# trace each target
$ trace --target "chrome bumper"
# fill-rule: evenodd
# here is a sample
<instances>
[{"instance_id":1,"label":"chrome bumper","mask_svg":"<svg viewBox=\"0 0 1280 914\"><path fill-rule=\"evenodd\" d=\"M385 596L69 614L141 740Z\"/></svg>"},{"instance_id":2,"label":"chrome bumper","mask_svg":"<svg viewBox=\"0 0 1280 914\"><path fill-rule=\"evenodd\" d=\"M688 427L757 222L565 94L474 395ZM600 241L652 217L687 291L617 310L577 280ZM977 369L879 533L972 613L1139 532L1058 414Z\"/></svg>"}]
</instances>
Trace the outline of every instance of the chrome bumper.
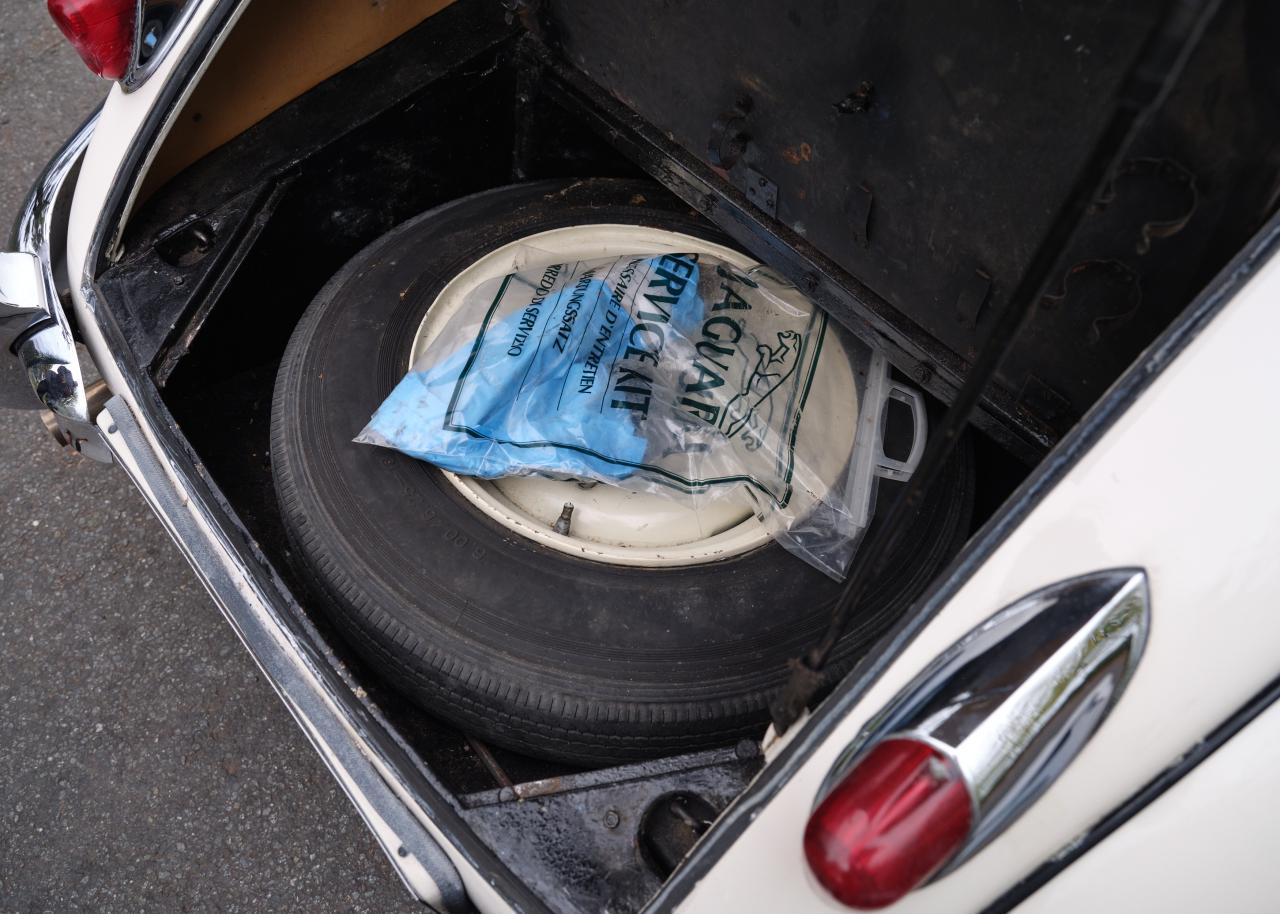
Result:
<instances>
[{"instance_id":1,"label":"chrome bumper","mask_svg":"<svg viewBox=\"0 0 1280 914\"><path fill-rule=\"evenodd\" d=\"M25 201L12 233L11 251L0 252L0 348L16 356L34 393L33 405L41 402L52 414L51 426L58 441L98 461L110 462L110 455L92 421L95 403L91 403L53 267L62 260L67 215L74 178L97 121L96 113L83 125L46 168Z\"/></svg>"}]
</instances>

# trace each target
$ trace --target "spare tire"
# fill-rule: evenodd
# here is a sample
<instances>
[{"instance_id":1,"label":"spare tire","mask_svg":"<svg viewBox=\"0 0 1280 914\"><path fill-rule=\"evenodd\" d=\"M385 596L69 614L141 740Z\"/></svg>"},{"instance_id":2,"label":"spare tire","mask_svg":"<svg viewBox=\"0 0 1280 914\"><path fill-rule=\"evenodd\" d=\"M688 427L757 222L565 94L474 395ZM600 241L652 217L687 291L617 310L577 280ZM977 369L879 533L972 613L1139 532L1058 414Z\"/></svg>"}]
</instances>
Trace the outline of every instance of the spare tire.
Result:
<instances>
[{"instance_id":1,"label":"spare tire","mask_svg":"<svg viewBox=\"0 0 1280 914\"><path fill-rule=\"evenodd\" d=\"M574 556L496 522L439 469L390 450L351 442L406 370L423 319L449 281L487 253L514 241L568 225L648 226L728 246L726 239L680 201L650 182L598 179L508 186L451 202L403 224L363 250L332 278L303 316L287 347L278 375L272 417L272 465L280 506L298 572L358 651L424 709L499 744L532 754L597 765L695 749L761 733L769 698L786 679L786 662L822 633L840 586L771 542L729 558L658 567L640 567ZM870 589L834 655L831 670L836 676L867 650L956 552L969 532L973 485L972 455L965 440L910 525L899 554Z\"/></svg>"}]
</instances>

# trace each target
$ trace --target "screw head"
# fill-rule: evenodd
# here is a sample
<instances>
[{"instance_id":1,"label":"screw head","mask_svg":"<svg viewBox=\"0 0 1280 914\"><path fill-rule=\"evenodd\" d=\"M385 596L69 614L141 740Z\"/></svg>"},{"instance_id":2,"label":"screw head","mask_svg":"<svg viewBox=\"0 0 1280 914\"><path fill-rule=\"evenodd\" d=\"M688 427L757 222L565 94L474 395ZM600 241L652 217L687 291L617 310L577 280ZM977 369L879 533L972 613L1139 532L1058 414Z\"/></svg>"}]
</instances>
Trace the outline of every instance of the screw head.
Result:
<instances>
[{"instance_id":1,"label":"screw head","mask_svg":"<svg viewBox=\"0 0 1280 914\"><path fill-rule=\"evenodd\" d=\"M613 829L617 828L620 824L621 819L619 814L616 810L610 809L604 814L603 823L606 828Z\"/></svg>"}]
</instances>

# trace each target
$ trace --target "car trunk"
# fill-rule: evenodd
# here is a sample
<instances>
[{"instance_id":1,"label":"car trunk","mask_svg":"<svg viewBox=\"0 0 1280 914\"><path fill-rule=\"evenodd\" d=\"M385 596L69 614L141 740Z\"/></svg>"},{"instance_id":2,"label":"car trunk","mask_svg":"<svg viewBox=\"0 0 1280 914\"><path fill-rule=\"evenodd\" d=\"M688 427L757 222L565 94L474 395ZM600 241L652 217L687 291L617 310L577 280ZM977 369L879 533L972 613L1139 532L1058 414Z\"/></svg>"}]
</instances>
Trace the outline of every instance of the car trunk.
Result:
<instances>
[{"instance_id":1,"label":"car trunk","mask_svg":"<svg viewBox=\"0 0 1280 914\"><path fill-rule=\"evenodd\" d=\"M734 4L719 0L654 7L607 0L595 4L455 2L208 150L181 137L219 114L199 95L182 110L113 259L99 274L100 290L187 443L291 595L307 592L291 568L270 474L270 414L276 369L296 321L332 274L368 243L418 213L467 194L515 182L549 178L652 177L809 295L850 330L884 349L899 375L926 391L939 409L954 401L1009 307L1029 313L967 417L976 434L976 531L1118 376L1232 256L1275 208L1280 86L1259 37L1277 14L1263 2L1226 7L1205 19L1165 4L1068 3L1009 11L1002 3ZM291 601L374 716L409 748L469 828L555 909L631 911L643 907L713 816L725 808L765 763L755 740L626 766L586 770L493 747L421 711L390 689L302 599ZM1129 97L1137 63L1145 61L1149 97ZM1099 163L1119 163L1101 182L1090 180ZM236 35L255 29L252 6Z\"/></svg>"}]
</instances>

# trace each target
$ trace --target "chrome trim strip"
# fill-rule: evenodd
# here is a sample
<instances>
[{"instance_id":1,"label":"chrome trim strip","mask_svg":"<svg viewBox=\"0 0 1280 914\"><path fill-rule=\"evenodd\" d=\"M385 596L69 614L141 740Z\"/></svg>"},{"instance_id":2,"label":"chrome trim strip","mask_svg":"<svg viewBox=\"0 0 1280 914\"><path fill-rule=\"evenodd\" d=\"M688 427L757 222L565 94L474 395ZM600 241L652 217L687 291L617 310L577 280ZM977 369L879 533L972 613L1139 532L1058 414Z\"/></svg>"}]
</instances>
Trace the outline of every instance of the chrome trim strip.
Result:
<instances>
[{"instance_id":1,"label":"chrome trim strip","mask_svg":"<svg viewBox=\"0 0 1280 914\"><path fill-rule=\"evenodd\" d=\"M1004 608L960 639L908 684L839 756L814 800L818 803L875 743L895 736L928 743L955 761L967 783L975 814L968 839L936 879L955 869L1005 829L1042 794L1076 757L1112 710L1130 680L1144 651L1150 623L1149 591L1145 571L1131 568L1102 571L1060 582L1030 594Z\"/></svg>"},{"instance_id":2,"label":"chrome trim strip","mask_svg":"<svg viewBox=\"0 0 1280 914\"><path fill-rule=\"evenodd\" d=\"M91 419L84 378L70 324L60 296L54 268L64 255L65 233L70 196L83 154L95 129L98 115L95 111L51 161L24 202L13 231L13 246L17 252L3 254L0 263L0 326L0 342L13 348L39 401L53 413L66 443L96 460L110 463L110 455Z\"/></svg>"},{"instance_id":3,"label":"chrome trim strip","mask_svg":"<svg viewBox=\"0 0 1280 914\"><path fill-rule=\"evenodd\" d=\"M962 769L971 780L983 815L968 846L957 859L957 865L988 842L1024 810L1065 770L1107 717L1128 684L1144 651L1150 624L1149 590L1145 573L1131 568L1078 578L1026 598L1037 615L1025 623L1029 634L1057 647L1052 656L1029 675L1019 673L1017 650L995 653L976 661L988 678L979 687L998 693L1012 687L1010 696L963 737L956 717L931 732L939 739L960 739L955 748ZM1011 623L1021 603L1017 604L1008 611Z\"/></svg>"},{"instance_id":4,"label":"chrome trim strip","mask_svg":"<svg viewBox=\"0 0 1280 914\"><path fill-rule=\"evenodd\" d=\"M251 577L241 573L241 562L220 528L209 519L198 496L185 482L177 468L162 464L125 401L113 396L98 418L107 444L189 562L231 626L379 842L400 877L414 896L439 911L461 914L473 910L456 867L380 773L376 752L350 718L343 714L315 660L272 609L268 597Z\"/></svg>"}]
</instances>

